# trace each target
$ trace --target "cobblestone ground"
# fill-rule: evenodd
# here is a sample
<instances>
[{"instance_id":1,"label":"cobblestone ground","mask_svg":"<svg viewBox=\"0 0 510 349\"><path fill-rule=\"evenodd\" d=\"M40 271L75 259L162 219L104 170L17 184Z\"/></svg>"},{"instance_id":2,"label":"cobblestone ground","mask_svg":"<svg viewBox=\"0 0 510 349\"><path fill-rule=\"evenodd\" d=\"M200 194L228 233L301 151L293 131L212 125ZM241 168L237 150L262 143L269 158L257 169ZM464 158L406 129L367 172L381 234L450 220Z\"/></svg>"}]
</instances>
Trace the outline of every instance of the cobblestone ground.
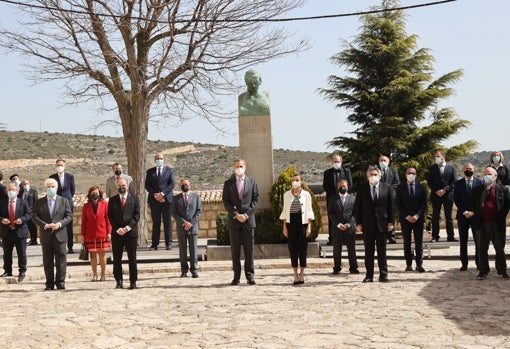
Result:
<instances>
[{"instance_id":1,"label":"cobblestone ground","mask_svg":"<svg viewBox=\"0 0 510 349\"><path fill-rule=\"evenodd\" d=\"M232 275L229 262L200 262L200 278L180 278L178 263L140 264L139 290L114 289L115 283L111 275L112 266L108 265L109 276L106 282L90 282L89 266L69 266L66 291L44 291L42 268L33 261L25 280L19 284L14 277L0 280L1 348L321 348L510 348L510 282L498 279L494 270L484 282L476 279L477 269L459 272L460 263L456 259L425 260L426 273L404 272L405 262L400 259L389 260L390 283L362 284L364 268L359 275L342 274L335 276L331 275L332 259L310 259L305 285L291 286L292 278L288 260L257 260L256 286L248 286L244 281L238 286L229 286Z\"/></svg>"}]
</instances>

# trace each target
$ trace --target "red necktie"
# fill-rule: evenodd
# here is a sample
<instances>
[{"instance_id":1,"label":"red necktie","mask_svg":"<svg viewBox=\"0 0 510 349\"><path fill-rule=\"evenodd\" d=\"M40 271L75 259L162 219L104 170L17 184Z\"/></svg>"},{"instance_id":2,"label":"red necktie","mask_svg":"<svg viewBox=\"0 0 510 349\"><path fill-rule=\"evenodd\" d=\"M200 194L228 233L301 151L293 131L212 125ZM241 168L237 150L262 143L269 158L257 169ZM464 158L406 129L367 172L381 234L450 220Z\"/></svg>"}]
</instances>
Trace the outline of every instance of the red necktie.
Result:
<instances>
[{"instance_id":1,"label":"red necktie","mask_svg":"<svg viewBox=\"0 0 510 349\"><path fill-rule=\"evenodd\" d=\"M121 206L123 211L124 211L126 203L125 200L126 200L124 196L122 196L121 199Z\"/></svg>"},{"instance_id":2,"label":"red necktie","mask_svg":"<svg viewBox=\"0 0 510 349\"><path fill-rule=\"evenodd\" d=\"M14 200L11 200L10 203L10 218L9 216L10 222L10 226L13 230L15 227L15 209Z\"/></svg>"}]
</instances>

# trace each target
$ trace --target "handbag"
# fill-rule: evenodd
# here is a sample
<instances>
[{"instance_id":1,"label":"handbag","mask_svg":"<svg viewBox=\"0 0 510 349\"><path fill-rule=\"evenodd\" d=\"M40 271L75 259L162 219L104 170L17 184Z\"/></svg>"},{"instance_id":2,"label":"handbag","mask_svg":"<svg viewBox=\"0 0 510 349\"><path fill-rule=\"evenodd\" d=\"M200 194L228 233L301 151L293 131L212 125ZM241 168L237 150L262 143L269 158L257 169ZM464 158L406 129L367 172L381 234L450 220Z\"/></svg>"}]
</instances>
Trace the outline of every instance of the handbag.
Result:
<instances>
[{"instance_id":1,"label":"handbag","mask_svg":"<svg viewBox=\"0 0 510 349\"><path fill-rule=\"evenodd\" d=\"M89 252L85 244L82 244L78 259L81 260L88 261L89 259Z\"/></svg>"}]
</instances>

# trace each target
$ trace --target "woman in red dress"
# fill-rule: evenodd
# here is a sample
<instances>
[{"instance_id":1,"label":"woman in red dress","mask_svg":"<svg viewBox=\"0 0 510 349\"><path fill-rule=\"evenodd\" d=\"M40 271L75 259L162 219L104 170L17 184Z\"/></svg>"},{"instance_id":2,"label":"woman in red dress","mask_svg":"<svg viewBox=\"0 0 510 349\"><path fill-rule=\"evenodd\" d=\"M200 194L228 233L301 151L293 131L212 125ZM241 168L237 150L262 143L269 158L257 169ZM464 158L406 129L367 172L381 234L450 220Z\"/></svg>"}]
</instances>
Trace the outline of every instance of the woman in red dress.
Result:
<instances>
[{"instance_id":1,"label":"woman in red dress","mask_svg":"<svg viewBox=\"0 0 510 349\"><path fill-rule=\"evenodd\" d=\"M89 188L87 196L88 201L84 205L82 211L81 233L85 244L88 249L90 255L90 259L93 275L92 281L98 281L97 269L98 257L101 270L101 276L99 281L105 281L106 259L106 251L111 250L111 226L107 214L108 204L103 198L103 191L97 186L93 186Z\"/></svg>"}]
</instances>

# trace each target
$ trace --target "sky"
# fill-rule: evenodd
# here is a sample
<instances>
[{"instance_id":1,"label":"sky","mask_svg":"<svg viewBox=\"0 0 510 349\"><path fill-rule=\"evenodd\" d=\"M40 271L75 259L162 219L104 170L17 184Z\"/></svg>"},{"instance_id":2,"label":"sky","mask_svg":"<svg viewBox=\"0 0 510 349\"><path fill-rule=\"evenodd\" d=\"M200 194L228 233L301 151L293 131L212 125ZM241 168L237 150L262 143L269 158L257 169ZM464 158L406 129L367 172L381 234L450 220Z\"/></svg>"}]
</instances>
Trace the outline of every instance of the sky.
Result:
<instances>
[{"instance_id":1,"label":"sky","mask_svg":"<svg viewBox=\"0 0 510 349\"><path fill-rule=\"evenodd\" d=\"M453 86L456 95L441 102L441 106L454 108L460 118L471 121L472 126L447 140L443 145L450 146L470 140L480 142L477 151L504 150L510 149L510 143L507 138L509 128L507 99L510 74L506 67L510 61L510 27L507 23L510 12L510 0L459 0L451 3L407 10L407 34L418 34L418 47L430 49L435 59L435 78L457 69L464 70L464 77ZM271 104L273 148L280 149L327 152L335 150L326 144L336 136L348 136L353 126L346 122L347 110L337 108L318 94L316 89L327 88L327 76L343 74L338 67L330 63L330 57L342 50L341 40L351 41L359 32L360 18L353 16L328 19L284 23L285 28L294 34L292 41L307 38L312 46L309 50L252 67L262 75L261 90L269 92ZM92 134L91 128L101 120L117 117L113 114L101 115L97 113L93 104L84 104L77 106L61 106L60 84L56 82L35 85L24 76L20 57L0 51L1 62L0 72L3 82L0 86L1 122L7 125L6 130L42 131L68 133ZM153 140L220 144L234 146L239 145L236 120L225 122L219 125L227 131L221 135L206 120L195 118L178 127L149 127L149 138ZM367 10L371 6L380 4L380 0L307 0L302 7L289 13L286 17L298 17L350 13ZM98 135L121 136L120 128L105 127L94 131ZM0 2L0 22L6 20L6 13L14 14L12 7ZM401 7L430 2L434 0L401 0ZM237 94L226 100L232 110L237 110ZM244 72L238 77L242 81ZM244 85L239 94L245 91Z\"/></svg>"}]
</instances>

